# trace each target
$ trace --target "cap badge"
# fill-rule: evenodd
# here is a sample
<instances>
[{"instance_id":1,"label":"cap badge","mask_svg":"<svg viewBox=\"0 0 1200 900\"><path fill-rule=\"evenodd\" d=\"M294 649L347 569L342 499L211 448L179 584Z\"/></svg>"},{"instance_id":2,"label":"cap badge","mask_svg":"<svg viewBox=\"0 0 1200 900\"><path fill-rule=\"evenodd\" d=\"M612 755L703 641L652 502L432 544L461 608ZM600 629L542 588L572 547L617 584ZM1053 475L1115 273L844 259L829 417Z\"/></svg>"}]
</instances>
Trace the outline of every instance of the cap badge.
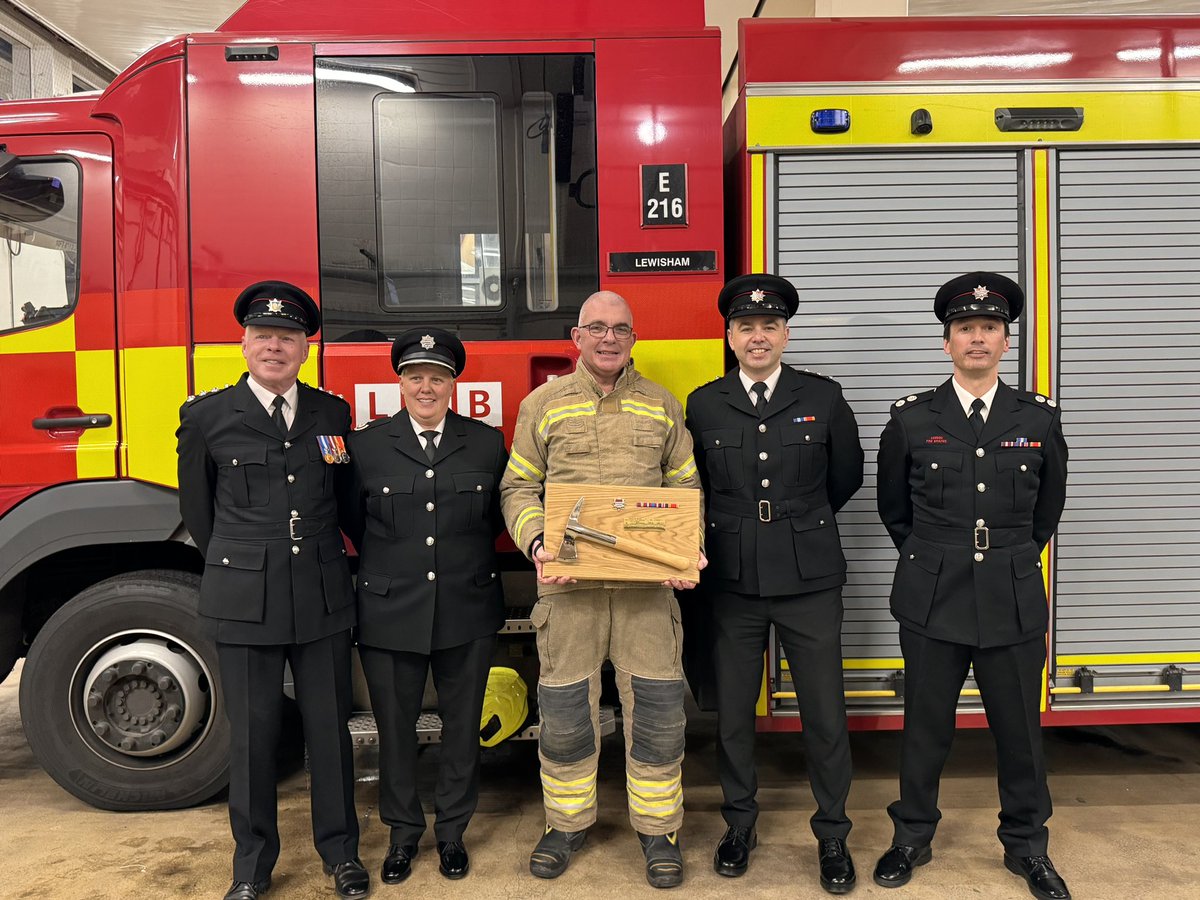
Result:
<instances>
[{"instance_id":1,"label":"cap badge","mask_svg":"<svg viewBox=\"0 0 1200 900\"><path fill-rule=\"evenodd\" d=\"M426 350L430 350L436 345L435 339L430 335L424 335L420 340L420 346Z\"/></svg>"},{"instance_id":2,"label":"cap badge","mask_svg":"<svg viewBox=\"0 0 1200 900\"><path fill-rule=\"evenodd\" d=\"M762 303L765 298L765 292L760 289L755 289L750 296L752 301L756 303Z\"/></svg>"},{"instance_id":3,"label":"cap badge","mask_svg":"<svg viewBox=\"0 0 1200 900\"><path fill-rule=\"evenodd\" d=\"M981 285L974 288L973 295L976 300L985 300L989 295L989 290L984 286Z\"/></svg>"},{"instance_id":4,"label":"cap badge","mask_svg":"<svg viewBox=\"0 0 1200 900\"><path fill-rule=\"evenodd\" d=\"M283 301L279 299L269 299L267 305L268 311L272 313L280 313L283 309Z\"/></svg>"}]
</instances>

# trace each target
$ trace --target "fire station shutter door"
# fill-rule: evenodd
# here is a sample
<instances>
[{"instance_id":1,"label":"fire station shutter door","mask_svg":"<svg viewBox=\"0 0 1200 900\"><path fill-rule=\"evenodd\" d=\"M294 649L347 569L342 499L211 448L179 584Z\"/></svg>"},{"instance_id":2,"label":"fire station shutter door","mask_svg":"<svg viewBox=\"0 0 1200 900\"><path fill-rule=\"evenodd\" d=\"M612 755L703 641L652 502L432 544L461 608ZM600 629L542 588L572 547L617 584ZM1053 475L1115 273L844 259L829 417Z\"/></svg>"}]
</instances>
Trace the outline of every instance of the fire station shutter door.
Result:
<instances>
[{"instance_id":1,"label":"fire station shutter door","mask_svg":"<svg viewBox=\"0 0 1200 900\"><path fill-rule=\"evenodd\" d=\"M1154 149L1135 151L1059 151L1059 198L1061 345L1059 365L1064 427L1070 451L1068 499L1057 542L1056 654L1163 653L1195 656L1200 647L1200 467L1195 448L1200 439L1200 358L1200 150Z\"/></svg>"},{"instance_id":2,"label":"fire station shutter door","mask_svg":"<svg viewBox=\"0 0 1200 900\"><path fill-rule=\"evenodd\" d=\"M1020 281L1021 157L1018 153L910 153L779 156L776 170L775 247L776 271L797 286L801 300L784 360L799 368L811 368L840 382L855 413L866 458L864 486L837 517L849 566L843 633L844 656L848 663L848 689L880 687L849 660L900 659L896 624L887 608L897 554L877 515L875 490L878 441L895 399L938 386L952 371L931 306L936 289L949 278L977 269L1001 272ZM1010 350L1000 372L1010 386L1020 383L1016 328Z\"/></svg>"}]
</instances>

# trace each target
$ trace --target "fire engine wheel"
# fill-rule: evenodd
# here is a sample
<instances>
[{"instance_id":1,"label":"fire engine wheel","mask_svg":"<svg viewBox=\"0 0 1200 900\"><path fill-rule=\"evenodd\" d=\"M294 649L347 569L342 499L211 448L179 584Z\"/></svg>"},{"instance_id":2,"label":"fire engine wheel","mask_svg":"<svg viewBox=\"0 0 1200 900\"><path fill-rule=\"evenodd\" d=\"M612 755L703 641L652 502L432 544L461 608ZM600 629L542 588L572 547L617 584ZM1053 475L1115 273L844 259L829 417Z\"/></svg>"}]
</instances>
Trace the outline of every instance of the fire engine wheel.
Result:
<instances>
[{"instance_id":1,"label":"fire engine wheel","mask_svg":"<svg viewBox=\"0 0 1200 900\"><path fill-rule=\"evenodd\" d=\"M216 676L216 650L196 615L200 577L191 574L156 570L119 575L87 588L59 609L37 634L21 674L20 710L29 745L40 764L63 788L93 806L118 811L182 808L208 799L227 784L230 736Z\"/></svg>"}]
</instances>

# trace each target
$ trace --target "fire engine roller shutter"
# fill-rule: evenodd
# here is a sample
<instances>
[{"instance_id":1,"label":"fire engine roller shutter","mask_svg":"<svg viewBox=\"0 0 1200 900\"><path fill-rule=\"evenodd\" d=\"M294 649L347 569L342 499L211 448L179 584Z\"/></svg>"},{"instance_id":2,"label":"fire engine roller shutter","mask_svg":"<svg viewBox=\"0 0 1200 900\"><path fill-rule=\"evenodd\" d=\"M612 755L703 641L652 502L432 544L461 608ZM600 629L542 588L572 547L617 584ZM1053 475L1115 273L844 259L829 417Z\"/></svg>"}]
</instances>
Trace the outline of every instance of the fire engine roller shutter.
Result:
<instances>
[{"instance_id":1,"label":"fire engine roller shutter","mask_svg":"<svg viewBox=\"0 0 1200 900\"><path fill-rule=\"evenodd\" d=\"M1020 156L1015 153L937 153L778 156L769 255L777 260L776 271L796 284L801 300L784 360L799 368L811 368L840 382L855 413L866 458L864 486L837 517L850 572L844 591L843 647L845 659L900 658L897 627L887 608L897 553L877 514L875 492L878 440L896 398L936 387L952 372L931 307L936 289L949 278L975 269L992 270L1019 279L1021 199ZM1001 375L1011 386L1020 383L1016 326L1011 349L1001 366Z\"/></svg>"},{"instance_id":2,"label":"fire engine roller shutter","mask_svg":"<svg viewBox=\"0 0 1200 900\"><path fill-rule=\"evenodd\" d=\"M1060 389L1070 454L1067 504L1057 542L1056 653L1064 654L1195 652L1200 646L1200 519L1200 466L1194 449L1200 440L1200 358L1200 149L1154 149L1119 151L1059 151Z\"/></svg>"}]
</instances>

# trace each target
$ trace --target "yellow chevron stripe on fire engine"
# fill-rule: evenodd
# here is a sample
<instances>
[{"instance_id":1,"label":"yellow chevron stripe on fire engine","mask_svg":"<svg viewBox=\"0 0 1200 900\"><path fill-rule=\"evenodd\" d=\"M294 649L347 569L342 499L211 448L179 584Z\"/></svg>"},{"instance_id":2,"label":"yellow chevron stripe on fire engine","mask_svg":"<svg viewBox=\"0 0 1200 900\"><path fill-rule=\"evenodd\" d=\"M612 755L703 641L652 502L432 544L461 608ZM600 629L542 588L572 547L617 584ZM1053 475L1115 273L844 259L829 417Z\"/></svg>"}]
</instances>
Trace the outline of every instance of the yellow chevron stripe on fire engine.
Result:
<instances>
[{"instance_id":1,"label":"yellow chevron stripe on fire engine","mask_svg":"<svg viewBox=\"0 0 1200 900\"><path fill-rule=\"evenodd\" d=\"M178 410L188 395L187 364L187 348L182 346L128 348L120 351L120 390L123 408L123 450L120 469L123 476L171 487L177 486L176 444L174 434L179 423Z\"/></svg>"}]
</instances>

